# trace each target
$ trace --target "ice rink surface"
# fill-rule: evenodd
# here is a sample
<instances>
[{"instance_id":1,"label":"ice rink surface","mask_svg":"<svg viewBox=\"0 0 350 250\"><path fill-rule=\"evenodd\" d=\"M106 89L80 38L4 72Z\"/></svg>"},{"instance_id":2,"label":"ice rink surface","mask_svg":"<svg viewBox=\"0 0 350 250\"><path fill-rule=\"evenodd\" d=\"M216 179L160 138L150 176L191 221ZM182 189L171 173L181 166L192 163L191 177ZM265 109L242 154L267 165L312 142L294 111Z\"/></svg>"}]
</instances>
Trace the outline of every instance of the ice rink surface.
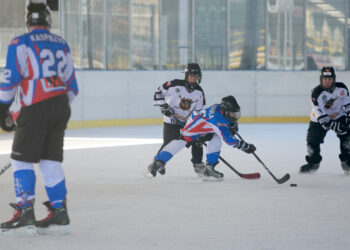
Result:
<instances>
[{"instance_id":1,"label":"ice rink surface","mask_svg":"<svg viewBox=\"0 0 350 250\"><path fill-rule=\"evenodd\" d=\"M224 182L214 183L202 182L194 173L190 159L190 150L184 149L168 163L166 175L147 180L142 174L160 147L162 132L162 126L100 128L92 129L70 130L66 132L64 169L66 176L68 192L68 206L71 223L71 234L67 236L0 237L0 249L175 249L236 249L240 250L319 249L331 250L350 249L350 177L343 174L338 157L339 151L339 143L334 133L330 132L321 148L323 159L318 173L302 175L298 173L298 168L304 163L307 124L241 124L240 133L245 140L256 145L257 149L256 153L274 174L279 178L287 173L291 173L291 180L281 185L277 184L254 157L224 144L221 156L239 171L246 173L259 171L262 176L260 180L246 180L239 177L221 162L216 168L225 174ZM11 168L0 177L0 221L3 222L11 218L13 212L8 203L15 201ZM41 203L47 200L40 173L36 167L37 179L35 212L38 220L47 215L45 209ZM2 167L8 162L12 135L0 135L0 163ZM298 187L290 187L290 183L297 183Z\"/></svg>"}]
</instances>

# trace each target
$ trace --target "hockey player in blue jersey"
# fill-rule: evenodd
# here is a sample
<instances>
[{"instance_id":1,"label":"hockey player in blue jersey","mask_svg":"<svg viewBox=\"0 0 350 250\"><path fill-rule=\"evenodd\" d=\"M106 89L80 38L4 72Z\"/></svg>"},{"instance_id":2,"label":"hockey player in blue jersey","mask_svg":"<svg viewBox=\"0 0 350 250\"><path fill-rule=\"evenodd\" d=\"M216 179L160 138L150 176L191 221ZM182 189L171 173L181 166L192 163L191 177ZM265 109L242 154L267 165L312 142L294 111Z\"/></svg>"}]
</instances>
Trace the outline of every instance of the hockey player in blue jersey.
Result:
<instances>
[{"instance_id":1,"label":"hockey player in blue jersey","mask_svg":"<svg viewBox=\"0 0 350 250\"><path fill-rule=\"evenodd\" d=\"M14 217L10 220L0 224L1 234L11 234L24 233L35 234L36 232L45 234L51 232L53 225L57 230L52 233L67 233L69 222L66 204L66 187L65 178L61 164L63 160L63 144L64 134L70 115L70 103L78 93L78 88L75 76L72 57L68 46L64 39L50 32L51 21L50 10L44 3L31 3L27 6L25 16L28 33L13 39L8 48L7 60L4 72L4 78L0 86L0 126L7 131L15 130L11 156L11 162L13 169L15 192L17 202L9 204L15 209ZM49 200L43 204L48 208L49 214L45 219L36 222L34 212L35 184L36 180L33 163L38 163L43 177L46 190ZM10 121L9 107L14 100L18 87L21 105L16 128Z\"/></svg>"},{"instance_id":2,"label":"hockey player in blue jersey","mask_svg":"<svg viewBox=\"0 0 350 250\"><path fill-rule=\"evenodd\" d=\"M157 154L153 163L148 166L148 170L151 175L155 177L159 168L164 167L167 162L189 142L205 138L207 139L209 134L211 138L207 143L206 158L207 160L203 174L205 180L223 180L223 174L216 170L215 167L218 163L218 159L221 151L222 141L231 146L242 150L247 153L251 153L256 150L255 146L244 141L237 140L234 136L234 134L238 129L237 121L240 116L240 107L233 96L222 97L221 104L216 104L193 114L181 131L181 138L172 141L168 144Z\"/></svg>"}]
</instances>

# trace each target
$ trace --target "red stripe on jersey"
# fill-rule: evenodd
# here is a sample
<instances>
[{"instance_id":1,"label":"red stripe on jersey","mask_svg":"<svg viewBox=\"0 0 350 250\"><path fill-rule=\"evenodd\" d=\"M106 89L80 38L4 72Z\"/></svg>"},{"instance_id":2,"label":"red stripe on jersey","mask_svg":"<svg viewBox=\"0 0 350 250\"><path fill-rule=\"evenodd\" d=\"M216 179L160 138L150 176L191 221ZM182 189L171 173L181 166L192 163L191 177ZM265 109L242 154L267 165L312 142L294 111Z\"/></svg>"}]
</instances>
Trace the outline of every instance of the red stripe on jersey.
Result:
<instances>
[{"instance_id":1,"label":"red stripe on jersey","mask_svg":"<svg viewBox=\"0 0 350 250\"><path fill-rule=\"evenodd\" d=\"M204 126L208 123L206 122L201 122L201 123L194 127L189 130L188 131L188 132L193 133L206 133L211 132L214 130L211 128L204 128Z\"/></svg>"},{"instance_id":2,"label":"red stripe on jersey","mask_svg":"<svg viewBox=\"0 0 350 250\"><path fill-rule=\"evenodd\" d=\"M30 60L29 55L27 58L28 68L28 70L29 74L27 78L30 79L32 79L34 76L34 72L31 61Z\"/></svg>"},{"instance_id":3,"label":"red stripe on jersey","mask_svg":"<svg viewBox=\"0 0 350 250\"><path fill-rule=\"evenodd\" d=\"M39 55L40 55L40 50L37 46L36 44L33 44L35 50L37 54L40 59L40 63L41 65L44 61L44 59L41 59Z\"/></svg>"}]
</instances>

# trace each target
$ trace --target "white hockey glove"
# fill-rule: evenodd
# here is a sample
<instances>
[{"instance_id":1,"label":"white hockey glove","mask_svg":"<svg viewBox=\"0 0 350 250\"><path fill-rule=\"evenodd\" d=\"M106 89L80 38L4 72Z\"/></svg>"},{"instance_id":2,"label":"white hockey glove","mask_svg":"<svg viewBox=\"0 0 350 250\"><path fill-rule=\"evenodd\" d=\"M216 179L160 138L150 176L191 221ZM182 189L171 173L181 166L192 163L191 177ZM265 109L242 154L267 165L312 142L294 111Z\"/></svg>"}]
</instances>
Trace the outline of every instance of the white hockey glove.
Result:
<instances>
[{"instance_id":1,"label":"white hockey glove","mask_svg":"<svg viewBox=\"0 0 350 250\"><path fill-rule=\"evenodd\" d=\"M237 148L241 150L246 153L252 153L256 151L256 147L252 144L250 144L244 141L240 141L236 144L236 148Z\"/></svg>"},{"instance_id":2,"label":"white hockey glove","mask_svg":"<svg viewBox=\"0 0 350 250\"><path fill-rule=\"evenodd\" d=\"M171 107L166 103L162 105L160 105L160 107L161 113L166 116L171 117L175 115L175 113Z\"/></svg>"}]
</instances>

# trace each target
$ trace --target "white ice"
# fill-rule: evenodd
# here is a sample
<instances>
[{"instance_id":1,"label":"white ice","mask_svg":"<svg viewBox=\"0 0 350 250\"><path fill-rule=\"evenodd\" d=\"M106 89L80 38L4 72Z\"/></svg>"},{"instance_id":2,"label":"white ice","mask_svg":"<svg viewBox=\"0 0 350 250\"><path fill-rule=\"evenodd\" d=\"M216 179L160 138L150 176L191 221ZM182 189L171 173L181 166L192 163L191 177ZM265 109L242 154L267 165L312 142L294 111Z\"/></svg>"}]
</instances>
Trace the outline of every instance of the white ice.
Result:
<instances>
[{"instance_id":1,"label":"white ice","mask_svg":"<svg viewBox=\"0 0 350 250\"><path fill-rule=\"evenodd\" d=\"M305 163L307 124L241 124L240 133L247 141L255 144L257 149L256 153L273 173L279 178L287 173L291 173L291 180L284 184L278 185L254 157L224 145L221 156L239 171L246 173L259 171L262 176L260 180L243 180L221 162L216 169L225 174L224 182L214 183L202 182L194 173L190 159L190 150L184 149L168 163L166 175L147 180L142 174L160 147L162 126L100 128L94 129L69 130L66 134L64 168L67 180L69 213L71 220L71 234L67 236L41 236L16 238L0 236L0 249L180 249L262 249L267 250L278 249L345 249L350 249L350 177L343 174L338 156L339 152L339 143L334 133L330 132L322 146L323 159L318 173L302 175L298 173L299 167ZM7 203L15 201L13 186L12 170L8 169L0 178L0 222L6 221L12 217L12 210ZM37 178L35 211L38 220L47 215L45 209L41 203L47 200L40 173L36 167ZM12 135L0 135L0 162L3 167L8 162ZM296 183L298 187L290 187L290 183Z\"/></svg>"}]
</instances>

